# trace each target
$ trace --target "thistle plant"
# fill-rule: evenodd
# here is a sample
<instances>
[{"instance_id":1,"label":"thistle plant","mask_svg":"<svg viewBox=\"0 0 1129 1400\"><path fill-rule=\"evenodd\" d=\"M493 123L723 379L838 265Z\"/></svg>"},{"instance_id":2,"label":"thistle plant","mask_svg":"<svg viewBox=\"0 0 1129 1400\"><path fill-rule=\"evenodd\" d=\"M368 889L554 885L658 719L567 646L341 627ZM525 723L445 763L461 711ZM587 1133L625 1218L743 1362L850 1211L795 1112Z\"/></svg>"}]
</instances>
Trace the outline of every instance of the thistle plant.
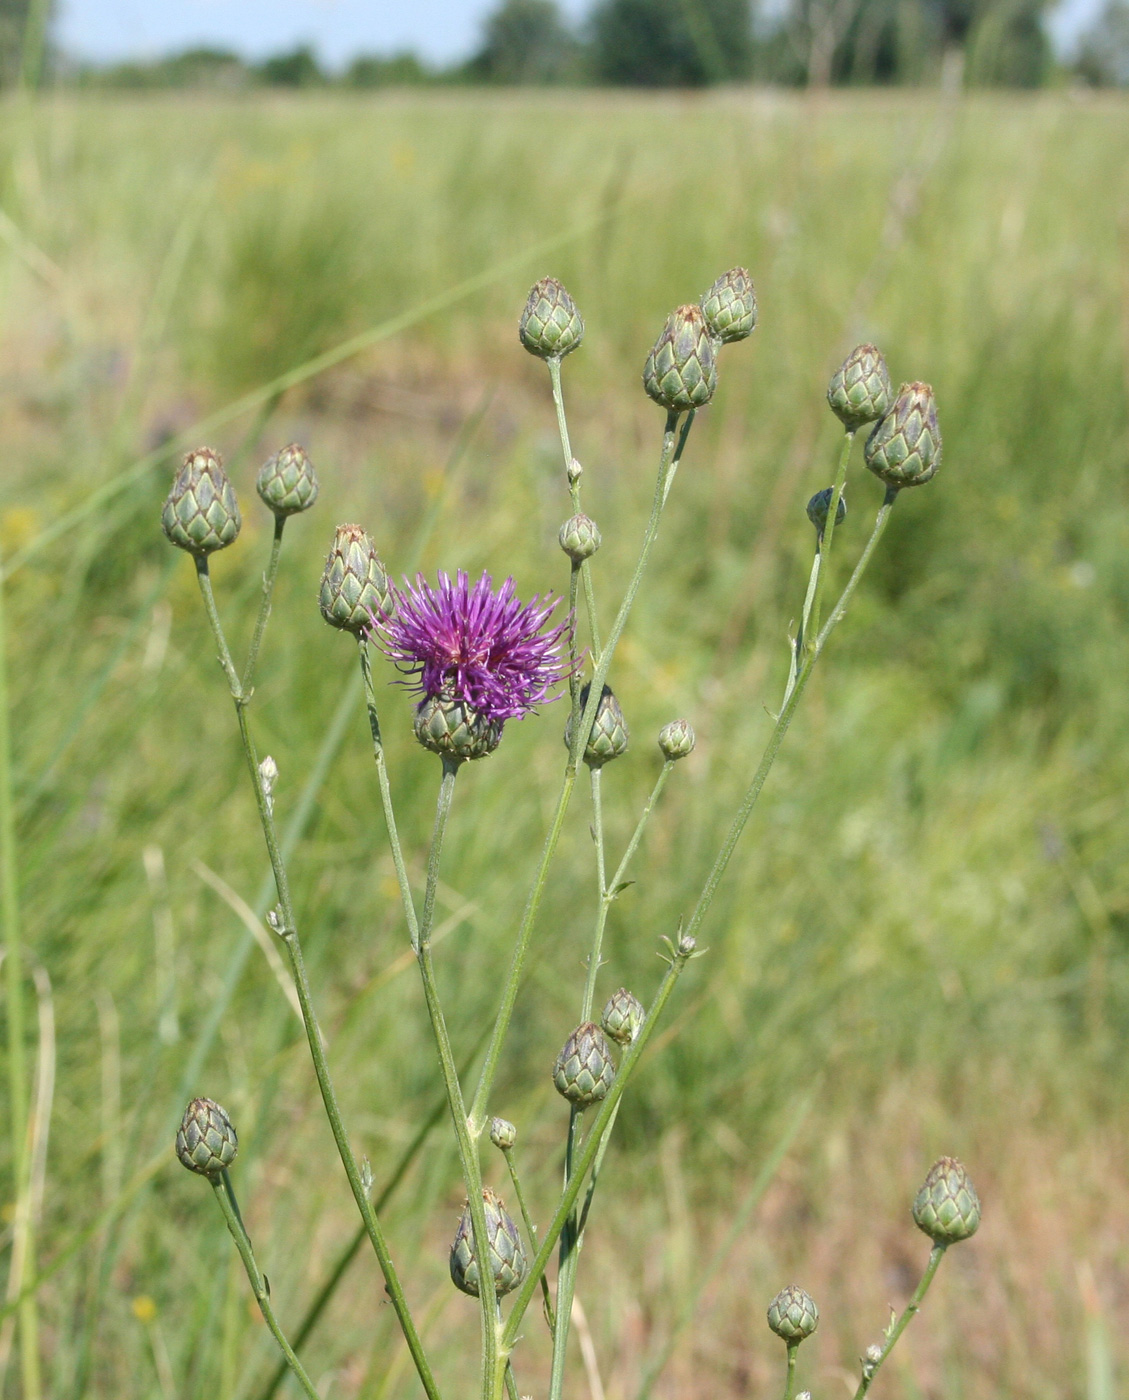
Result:
<instances>
[{"instance_id":1,"label":"thistle plant","mask_svg":"<svg viewBox=\"0 0 1129 1400\"><path fill-rule=\"evenodd\" d=\"M659 946L667 970L643 997L620 985L597 1011L607 921L675 768L696 751L691 721L674 718L657 735L662 767L618 860L608 851L603 814L605 773L630 751L628 722L610 679L695 420L717 390L720 357L751 334L758 318L753 282L737 267L669 316L643 366L644 391L664 410L651 508L633 570L614 609L602 615L595 572L602 531L582 506L583 469L572 450L563 391L561 361L581 346L585 323L569 292L553 277L534 285L519 323L520 343L546 365L559 435L568 514L556 537L568 565L563 589L521 600L512 579L471 578L465 571L394 583L397 569L361 524L337 526L317 593L321 616L356 645L381 806L402 908L403 934L416 960L459 1165L463 1206L448 1258L453 1285L478 1301L481 1344L479 1383L481 1400L516 1394L526 1313L538 1290L552 1343L548 1400L561 1400L579 1257L621 1102L689 963L706 952L698 946L714 898L812 675L874 554L902 488L927 482L941 463L941 441L931 389L914 381L892 397L885 361L873 345L855 349L832 379L828 400L845 431L834 482L806 504L817 537L810 579L790 653L789 675L762 756L744 777L745 789L689 913L672 912ZM475 1078L455 1061L436 977L432 934L445 837L460 771L468 761L505 762L505 726L529 720L560 700L565 705L565 757L557 795L505 969L498 970L499 1001ZM266 462L256 489L275 519L271 550L249 653L242 670L235 666L212 590L209 557L237 540L240 518L235 493L215 452L202 448L186 457L161 516L166 536L194 559L201 595L232 701L278 897L268 920L288 959L329 1128L423 1391L432 1400L441 1395L372 1198L372 1171L358 1160L340 1110L303 957L299 918L276 828L278 763L258 754L251 718L255 671L269 616L284 528L318 500L318 480L306 453L294 444ZM558 1026L560 1051L547 1073L562 1099L563 1182L538 1226L518 1165L519 1127L495 1113L495 1083L538 930L540 905L579 781L586 772L595 867L584 975L573 1022ZM309 1396L315 1393L275 1314L229 1180L238 1142L229 1116L211 1099L195 1099L187 1109L175 1146L181 1163L210 1182L283 1360ZM401 705L396 720L439 760L435 819L421 889L414 886L399 837L374 659L387 663L387 680L412 692L414 712ZM935 1245L911 1309L916 1310L946 1247L975 1230L980 1208L962 1167L946 1157L932 1170L913 1214ZM823 617L854 435L871 423L865 464L885 485L871 532L838 596ZM772 1302L768 1322L788 1344L788 1397L793 1393L797 1347L815 1329L819 1310L804 1291L789 1287ZM502 1155L520 1226L488 1178L501 1171L496 1157L482 1155L487 1142ZM900 1322L862 1376L861 1396L905 1325ZM416 752L408 782L425 781L427 758Z\"/></svg>"}]
</instances>

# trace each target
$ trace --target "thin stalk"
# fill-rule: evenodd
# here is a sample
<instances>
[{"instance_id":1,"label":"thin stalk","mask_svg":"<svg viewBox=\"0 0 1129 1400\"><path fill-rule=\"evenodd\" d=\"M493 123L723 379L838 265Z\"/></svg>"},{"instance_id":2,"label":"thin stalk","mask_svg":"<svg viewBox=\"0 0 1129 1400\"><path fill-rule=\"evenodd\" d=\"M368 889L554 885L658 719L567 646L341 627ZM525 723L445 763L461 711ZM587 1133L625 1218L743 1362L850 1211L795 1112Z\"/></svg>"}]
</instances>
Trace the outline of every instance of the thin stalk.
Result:
<instances>
[{"instance_id":1,"label":"thin stalk","mask_svg":"<svg viewBox=\"0 0 1129 1400\"><path fill-rule=\"evenodd\" d=\"M783 1400L792 1400L795 1393L796 1373L796 1365L799 1342L790 1342L787 1346L787 1366L786 1379Z\"/></svg>"},{"instance_id":2,"label":"thin stalk","mask_svg":"<svg viewBox=\"0 0 1129 1400\"><path fill-rule=\"evenodd\" d=\"M249 701L253 687L253 682L258 656L271 608L274 588L277 576L283 533L287 517L276 514L275 519L271 551L266 572L263 577L263 585L260 606L247 657L242 679L242 691Z\"/></svg>"},{"instance_id":3,"label":"thin stalk","mask_svg":"<svg viewBox=\"0 0 1129 1400\"><path fill-rule=\"evenodd\" d=\"M810 618L817 582L820 576L822 556L818 540L804 602L800 625L795 636L791 650L789 675L783 703L786 703L796 682L804 653L805 642L809 632Z\"/></svg>"},{"instance_id":4,"label":"thin stalk","mask_svg":"<svg viewBox=\"0 0 1129 1400\"><path fill-rule=\"evenodd\" d=\"M889 1329L879 1359L872 1363L865 1363L863 1375L852 1400L862 1400L866 1395L875 1376L912 1319L919 1309L947 1248L944 1242L934 1244L923 1276L905 1309L895 1324Z\"/></svg>"},{"instance_id":5,"label":"thin stalk","mask_svg":"<svg viewBox=\"0 0 1129 1400\"><path fill-rule=\"evenodd\" d=\"M579 724L573 726L573 738L558 800L523 914L500 1005L471 1108L470 1129L473 1137L480 1136L485 1124L485 1114L502 1047L509 1026L527 952L545 886L548 869L556 849L575 782L579 757L591 728L610 666L639 588L658 530L669 483L681 457L695 414L689 412L679 434L677 414L668 413L653 503L636 567L593 676L588 700Z\"/></svg>"},{"instance_id":6,"label":"thin stalk","mask_svg":"<svg viewBox=\"0 0 1129 1400\"><path fill-rule=\"evenodd\" d=\"M578 1236L575 1205L561 1230L558 1257L558 1269L549 1393L549 1400L560 1400L563 1388L568 1336L575 1288L575 1281L578 1262ZM574 1174L574 1161L581 1129L584 1110L576 1105L571 1105L566 1145L564 1176L564 1189L566 1194Z\"/></svg>"},{"instance_id":7,"label":"thin stalk","mask_svg":"<svg viewBox=\"0 0 1129 1400\"><path fill-rule=\"evenodd\" d=\"M34 1226L30 1186L30 1147L28 1133L28 1101L20 905L18 880L19 858L12 779L12 757L7 668L7 646L3 588L0 583L0 885L0 918L3 922L7 1029L10 1152L13 1172L12 1196L16 1206L16 1233L23 1238L13 1242L12 1258L19 1261L19 1273L9 1281L13 1296L21 1296L28 1276L36 1273ZM21 1300L18 1319L23 1393L28 1400L37 1400L41 1392L37 1300L33 1291Z\"/></svg>"},{"instance_id":8,"label":"thin stalk","mask_svg":"<svg viewBox=\"0 0 1129 1400\"><path fill-rule=\"evenodd\" d=\"M217 1178L211 1180L214 1192L245 1269L255 1297L264 1318L286 1360L287 1364L310 1400L322 1400L282 1330L271 1304L268 1285L256 1261L249 1237L244 1226L226 1170Z\"/></svg>"},{"instance_id":9,"label":"thin stalk","mask_svg":"<svg viewBox=\"0 0 1129 1400\"><path fill-rule=\"evenodd\" d=\"M223 666L231 687L239 728L278 897L276 928L289 957L315 1072L330 1127L355 1200L385 1278L388 1292L428 1399L439 1400L439 1392L410 1313L383 1231L373 1208L341 1116L306 973L289 886L287 871L278 840L272 810L264 789L254 743L249 728L244 697L213 598L206 558L197 560L197 574L206 609Z\"/></svg>"},{"instance_id":10,"label":"thin stalk","mask_svg":"<svg viewBox=\"0 0 1129 1400\"><path fill-rule=\"evenodd\" d=\"M825 526L819 544L819 550L823 561L817 581L813 603L811 631L818 633L821 617L822 598L837 520L838 507L845 485L850 456L855 434L855 429L846 429L844 436Z\"/></svg>"},{"instance_id":11,"label":"thin stalk","mask_svg":"<svg viewBox=\"0 0 1129 1400\"><path fill-rule=\"evenodd\" d=\"M653 789L645 805L622 858L610 883L606 888L604 898L609 905L617 898L628 867L635 854L654 807L662 792L677 760L666 759Z\"/></svg>"},{"instance_id":12,"label":"thin stalk","mask_svg":"<svg viewBox=\"0 0 1129 1400\"><path fill-rule=\"evenodd\" d=\"M871 536L847 585L823 628L811 644L790 692L786 696L760 762L710 871L686 928L687 935L695 936L707 912L738 841L756 803L817 661L832 632L844 616L847 604L863 574L885 529L896 493L893 488L888 491L877 516Z\"/></svg>"},{"instance_id":13,"label":"thin stalk","mask_svg":"<svg viewBox=\"0 0 1129 1400\"><path fill-rule=\"evenodd\" d=\"M578 1249L582 1243L592 1201L618 1114L620 1105L618 1103L609 1120L593 1164L592 1171L576 1231Z\"/></svg>"},{"instance_id":14,"label":"thin stalk","mask_svg":"<svg viewBox=\"0 0 1129 1400\"><path fill-rule=\"evenodd\" d=\"M420 922L417 955L428 1013L437 1047L444 1086L453 1124L472 1223L472 1235L479 1276L479 1295L482 1317L483 1400L490 1400L498 1395L499 1362L497 1303L493 1283L477 1141L470 1135L461 1087L435 977L430 940L443 843L453 797L455 781L461 760L444 757L434 828L429 853L423 909Z\"/></svg>"},{"instance_id":15,"label":"thin stalk","mask_svg":"<svg viewBox=\"0 0 1129 1400\"><path fill-rule=\"evenodd\" d=\"M513 1154L512 1148L502 1148L503 1153L518 1205L533 1252L536 1253L538 1246L537 1230L528 1208ZM547 1279L543 1273L541 1279L544 1313L551 1331L554 1327L554 1312Z\"/></svg>"},{"instance_id":16,"label":"thin stalk","mask_svg":"<svg viewBox=\"0 0 1129 1400\"><path fill-rule=\"evenodd\" d=\"M678 979L693 954L693 948L680 938L680 944L671 957L668 969L636 1039L626 1051L613 1084L601 1104L574 1165L574 1170L535 1256L526 1279L514 1296L512 1307L502 1333L502 1347L508 1351L513 1345L534 1292L574 1208L585 1178L597 1155L601 1141L627 1084L636 1068Z\"/></svg>"},{"instance_id":17,"label":"thin stalk","mask_svg":"<svg viewBox=\"0 0 1129 1400\"><path fill-rule=\"evenodd\" d=\"M560 356L553 356L547 360L565 469L574 513L580 514L582 510L579 474L573 468L573 458L562 393ZM590 564L590 560L584 560L580 566L581 576L590 635L591 651L594 664L598 664L601 654L601 647Z\"/></svg>"}]
</instances>

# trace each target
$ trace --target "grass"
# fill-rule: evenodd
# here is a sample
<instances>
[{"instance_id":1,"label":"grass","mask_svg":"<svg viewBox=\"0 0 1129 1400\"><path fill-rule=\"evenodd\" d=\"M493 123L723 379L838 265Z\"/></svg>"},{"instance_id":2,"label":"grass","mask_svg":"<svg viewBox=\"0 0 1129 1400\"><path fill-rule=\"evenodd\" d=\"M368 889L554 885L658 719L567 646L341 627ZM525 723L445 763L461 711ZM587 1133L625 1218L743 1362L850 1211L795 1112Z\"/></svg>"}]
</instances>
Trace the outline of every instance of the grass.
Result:
<instances>
[{"instance_id":1,"label":"grass","mask_svg":"<svg viewBox=\"0 0 1129 1400\"><path fill-rule=\"evenodd\" d=\"M725 353L718 399L696 428L614 677L635 741L603 783L611 849L625 841L658 767L653 734L684 712L700 735L649 830L631 891L612 909L603 988L654 989L657 940L688 907L771 723L813 543L802 505L833 473L836 428L821 399L829 372L857 338L882 344L895 376L934 383L946 438L943 473L900 502L876 564L816 678L713 911L662 1042L626 1102L578 1285L608 1400L632 1400L694 1277L806 1093L814 1106L727 1267L656 1385L658 1395L764 1393L783 1381L782 1351L761 1320L770 1297L793 1276L818 1298L823 1325L801 1354L801 1384L830 1396L911 1288L927 1251L906 1207L933 1156L957 1152L982 1187L985 1226L951 1257L876 1395L1035 1398L1110 1389L1127 1374L1125 1053L1129 992L1124 641L1129 602L1129 319L1124 102L885 94L813 99L734 93L699 97L392 95L382 99L50 101L3 124L0 385L0 538L6 559L169 436L306 359L497 267L497 278L216 432L244 501L244 536L213 568L227 626L245 641L271 533L251 489L259 460L295 436L308 446L324 483L318 509L289 528L255 704L261 750L276 757L284 825L320 757L329 764L293 860L293 886L347 1123L380 1182L440 1088L386 854L349 644L321 624L313 596L334 523L359 519L391 565L512 571L523 594L564 582L553 539L567 511L544 372L516 344L516 318L529 283L550 270L566 281L589 322L584 348L565 363L565 391L589 509L605 532L596 575L605 628L646 516L661 420L637 379L662 316L736 261L753 269L762 310L754 339ZM254 905L267 868L189 562L172 559L156 525L169 467L144 473L13 574L6 596L25 959L52 979L56 1076L38 1256L46 1267L166 1145L169 1161L40 1291L46 1395L254 1397L274 1360L209 1193L171 1163L172 1130L190 1092L221 1100L240 1126L239 1197L283 1323L291 1327L355 1227L296 1021L266 962L197 862ZM447 840L437 963L457 1055L469 1052L491 1008L564 755L552 709L463 776ZM551 1213L564 1117L547 1072L579 1006L581 945L594 905L584 802L575 804L494 1105L517 1123L535 1213ZM446 1390L465 1391L478 1316L446 1280L446 1249L461 1204L454 1153L437 1132L385 1217ZM362 1254L303 1355L336 1397L414 1394L371 1260ZM382 701L402 837L418 876L439 774L410 738L408 698L390 690ZM860 546L881 493L855 460L841 559ZM532 1311L518 1381L539 1394L547 1351ZM29 980L27 1056L38 1045ZM577 1350L571 1392L589 1384Z\"/></svg>"}]
</instances>

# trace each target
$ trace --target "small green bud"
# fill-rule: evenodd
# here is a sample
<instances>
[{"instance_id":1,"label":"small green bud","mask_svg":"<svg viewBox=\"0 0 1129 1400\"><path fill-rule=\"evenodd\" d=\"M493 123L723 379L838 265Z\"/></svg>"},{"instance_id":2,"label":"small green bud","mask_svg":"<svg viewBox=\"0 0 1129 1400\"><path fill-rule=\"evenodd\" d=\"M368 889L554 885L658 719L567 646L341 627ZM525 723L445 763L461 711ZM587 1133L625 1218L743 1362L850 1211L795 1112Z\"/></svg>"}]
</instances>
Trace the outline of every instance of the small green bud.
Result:
<instances>
[{"instance_id":1,"label":"small green bud","mask_svg":"<svg viewBox=\"0 0 1129 1400\"><path fill-rule=\"evenodd\" d=\"M602 540L601 534L595 523L586 514L580 513L569 518L561 527L559 534L560 547L573 562L580 563L594 555L600 547Z\"/></svg>"},{"instance_id":2,"label":"small green bud","mask_svg":"<svg viewBox=\"0 0 1129 1400\"><path fill-rule=\"evenodd\" d=\"M828 487L818 492L808 501L806 509L808 517L821 539L825 530L833 492L833 488ZM845 495L841 493L836 511L836 527L844 521L847 511Z\"/></svg>"},{"instance_id":3,"label":"small green bud","mask_svg":"<svg viewBox=\"0 0 1129 1400\"><path fill-rule=\"evenodd\" d=\"M229 1115L218 1103L206 1098L196 1098L189 1103L176 1135L175 1148L178 1159L189 1170L212 1179L233 1162L238 1151L238 1139Z\"/></svg>"},{"instance_id":4,"label":"small green bud","mask_svg":"<svg viewBox=\"0 0 1129 1400\"><path fill-rule=\"evenodd\" d=\"M327 559L320 587L319 604L324 619L332 626L360 635L371 626L373 614L391 612L393 599L387 575L369 535L357 524L338 525Z\"/></svg>"},{"instance_id":5,"label":"small green bud","mask_svg":"<svg viewBox=\"0 0 1129 1400\"><path fill-rule=\"evenodd\" d=\"M417 709L413 726L415 735L420 744L433 753L460 761L480 759L489 755L497 748L501 737L501 726L485 719L464 701L440 696L426 696Z\"/></svg>"},{"instance_id":6,"label":"small green bud","mask_svg":"<svg viewBox=\"0 0 1129 1400\"><path fill-rule=\"evenodd\" d=\"M489 1188L482 1189L491 1270L496 1296L501 1297L520 1285L527 1272L528 1261L520 1235L514 1222L507 1212L501 1199ZM449 1265L452 1282L463 1292L475 1297L479 1296L479 1272L475 1251L469 1200L464 1207L450 1252Z\"/></svg>"},{"instance_id":7,"label":"small green bud","mask_svg":"<svg viewBox=\"0 0 1129 1400\"><path fill-rule=\"evenodd\" d=\"M699 407L709 402L716 388L717 380L716 356L710 330L700 306L687 304L672 312L646 360L643 373L644 386L649 396L670 411L679 412Z\"/></svg>"},{"instance_id":8,"label":"small green bud","mask_svg":"<svg viewBox=\"0 0 1129 1400\"><path fill-rule=\"evenodd\" d=\"M864 449L864 459L868 468L889 486L899 488L923 484L932 478L942 461L942 440L937 420L935 400L931 386L923 383L902 384L892 407L871 432Z\"/></svg>"},{"instance_id":9,"label":"small green bud","mask_svg":"<svg viewBox=\"0 0 1129 1400\"><path fill-rule=\"evenodd\" d=\"M207 448L201 448L187 454L164 504L161 520L163 530L170 542L198 557L203 557L234 542L241 527L241 517L235 493L218 454Z\"/></svg>"},{"instance_id":10,"label":"small green bud","mask_svg":"<svg viewBox=\"0 0 1129 1400\"><path fill-rule=\"evenodd\" d=\"M562 358L580 345L584 331L583 319L570 295L556 278L546 277L537 282L531 289L519 323L519 335L522 343L529 352L541 358Z\"/></svg>"},{"instance_id":11,"label":"small green bud","mask_svg":"<svg viewBox=\"0 0 1129 1400\"><path fill-rule=\"evenodd\" d=\"M892 388L888 368L880 351L874 345L862 344L853 350L832 377L827 393L828 402L832 410L848 430L853 431L866 424L881 419L888 411L892 398Z\"/></svg>"},{"instance_id":12,"label":"small green bud","mask_svg":"<svg viewBox=\"0 0 1129 1400\"><path fill-rule=\"evenodd\" d=\"M755 327L757 319L757 305L753 283L746 268L738 267L723 274L701 298L700 305L711 334L723 343L735 342L748 337Z\"/></svg>"},{"instance_id":13,"label":"small green bud","mask_svg":"<svg viewBox=\"0 0 1129 1400\"><path fill-rule=\"evenodd\" d=\"M491 1143L500 1150L505 1151L512 1149L516 1141L516 1128L511 1122L495 1115L491 1120L489 1132Z\"/></svg>"},{"instance_id":14,"label":"small green bud","mask_svg":"<svg viewBox=\"0 0 1129 1400\"><path fill-rule=\"evenodd\" d=\"M553 1069L553 1082L559 1093L578 1107L583 1108L604 1099L614 1080L616 1071L610 1046L602 1030L592 1022L584 1022L574 1031L560 1051Z\"/></svg>"},{"instance_id":15,"label":"small green bud","mask_svg":"<svg viewBox=\"0 0 1129 1400\"><path fill-rule=\"evenodd\" d=\"M267 460L259 472L256 482L256 488L261 499L276 516L283 517L302 512L310 508L316 501L319 487L315 471L304 449L297 444L291 444Z\"/></svg>"},{"instance_id":16,"label":"small green bud","mask_svg":"<svg viewBox=\"0 0 1129 1400\"><path fill-rule=\"evenodd\" d=\"M687 720L679 719L668 724L659 733L658 744L665 759L673 761L686 757L693 751L696 741L695 731Z\"/></svg>"},{"instance_id":17,"label":"small green bud","mask_svg":"<svg viewBox=\"0 0 1129 1400\"><path fill-rule=\"evenodd\" d=\"M631 1044L637 1036L645 1017L645 1011L641 1002L625 988L620 988L609 999L605 1005L601 1017L601 1026L608 1036L618 1044L624 1046Z\"/></svg>"},{"instance_id":18,"label":"small green bud","mask_svg":"<svg viewBox=\"0 0 1129 1400\"><path fill-rule=\"evenodd\" d=\"M819 1314L815 1302L807 1292L795 1285L791 1285L782 1290L773 1300L767 1312L768 1324L771 1330L790 1344L797 1344L812 1334L818 1326Z\"/></svg>"},{"instance_id":19,"label":"small green bud","mask_svg":"<svg viewBox=\"0 0 1129 1400\"><path fill-rule=\"evenodd\" d=\"M931 1168L913 1204L913 1218L918 1227L936 1243L949 1244L967 1239L975 1233L980 1223L981 1207L977 1193L963 1165L952 1157L942 1157Z\"/></svg>"},{"instance_id":20,"label":"small green bud","mask_svg":"<svg viewBox=\"0 0 1129 1400\"><path fill-rule=\"evenodd\" d=\"M584 762L591 768L598 768L626 752L629 744L629 731L620 705L610 688L605 683L583 756ZM590 683L585 683L580 694L580 710L582 714L587 704L590 691ZM572 738L572 715L570 714L564 733L564 744L571 750Z\"/></svg>"}]
</instances>

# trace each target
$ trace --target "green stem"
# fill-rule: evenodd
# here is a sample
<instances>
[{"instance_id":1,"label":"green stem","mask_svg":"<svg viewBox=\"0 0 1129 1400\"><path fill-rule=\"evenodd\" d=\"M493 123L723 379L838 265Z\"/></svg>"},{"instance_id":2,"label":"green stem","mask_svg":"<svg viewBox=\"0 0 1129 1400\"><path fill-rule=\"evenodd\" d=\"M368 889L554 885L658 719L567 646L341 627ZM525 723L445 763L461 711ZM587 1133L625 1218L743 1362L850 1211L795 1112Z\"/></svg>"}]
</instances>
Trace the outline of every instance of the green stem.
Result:
<instances>
[{"instance_id":1,"label":"green stem","mask_svg":"<svg viewBox=\"0 0 1129 1400\"><path fill-rule=\"evenodd\" d=\"M15 1203L17 1239L13 1243L13 1262L19 1258L19 1277L11 1280L16 1294L20 1294L27 1278L36 1273L34 1227L30 1189L29 1111L26 1056L22 949L19 886L19 857L12 778L12 757L7 668L7 640L3 586L0 582L0 885L0 918L3 922L7 1029L10 1152L12 1164L12 1196ZM23 1393L28 1400L37 1400L41 1392L37 1300L33 1291L19 1305L19 1336Z\"/></svg>"},{"instance_id":2,"label":"green stem","mask_svg":"<svg viewBox=\"0 0 1129 1400\"><path fill-rule=\"evenodd\" d=\"M278 897L275 930L285 946L289 958L315 1072L330 1127L358 1209L385 1278L387 1289L414 1363L429 1400L439 1400L439 1392L409 1310L383 1231L373 1208L340 1113L309 986L291 898L287 871L278 840L272 810L264 789L253 739L249 729L245 699L231 659L212 593L206 558L197 560L197 573L205 606L223 666L231 687L240 733Z\"/></svg>"},{"instance_id":3,"label":"green stem","mask_svg":"<svg viewBox=\"0 0 1129 1400\"><path fill-rule=\"evenodd\" d=\"M536 1253L538 1246L537 1230L529 1211L511 1148L503 1148L503 1153L518 1205L533 1252ZM543 1297L543 1306L546 1320L551 1331L554 1326L554 1312L547 1279L543 1273L541 1279Z\"/></svg>"},{"instance_id":4,"label":"green stem","mask_svg":"<svg viewBox=\"0 0 1129 1400\"><path fill-rule=\"evenodd\" d=\"M804 602L800 625L792 645L788 680L783 703L786 703L796 682L804 653L805 642L809 632L811 612L817 583L820 576L822 557L818 540Z\"/></svg>"},{"instance_id":5,"label":"green stem","mask_svg":"<svg viewBox=\"0 0 1129 1400\"><path fill-rule=\"evenodd\" d=\"M560 357L550 357L547 363L551 380L552 392L567 479L574 513L580 514L582 510L579 472L573 467L573 458L562 393ZM598 665L601 654L601 648L591 572L590 560L584 560L580 566L590 638L593 663Z\"/></svg>"},{"instance_id":6,"label":"green stem","mask_svg":"<svg viewBox=\"0 0 1129 1400\"><path fill-rule=\"evenodd\" d=\"M242 692L249 700L253 687L253 681L259 652L271 608L286 517L276 514L271 551L267 568L264 574L261 602L242 678Z\"/></svg>"},{"instance_id":7,"label":"green stem","mask_svg":"<svg viewBox=\"0 0 1129 1400\"><path fill-rule=\"evenodd\" d=\"M524 1282L514 1296L513 1304L502 1334L502 1347L511 1348L518 1334L522 1319L576 1203L585 1178L598 1153L601 1141L627 1084L636 1068L678 979L694 952L692 943L680 936L679 944L670 960L670 964L636 1039L625 1053L613 1084L600 1106L575 1163L571 1178L558 1203L557 1209L543 1238Z\"/></svg>"},{"instance_id":8,"label":"green stem","mask_svg":"<svg viewBox=\"0 0 1129 1400\"><path fill-rule=\"evenodd\" d=\"M591 728L610 666L639 588L658 530L669 482L680 460L695 414L689 412L679 434L676 414L669 413L667 419L654 498L638 562L593 676L588 701L579 724L573 725L573 739L556 808L524 911L494 1027L471 1107L470 1130L475 1139L483 1132L487 1105L512 1013L530 940L545 886L548 869L557 846L575 781L579 758Z\"/></svg>"},{"instance_id":9,"label":"green stem","mask_svg":"<svg viewBox=\"0 0 1129 1400\"><path fill-rule=\"evenodd\" d=\"M873 1363L864 1363L864 1373L852 1400L861 1400L866 1395L875 1376L912 1319L918 1311L948 1246L940 1242L934 1244L924 1273L906 1308L887 1335L880 1357Z\"/></svg>"},{"instance_id":10,"label":"green stem","mask_svg":"<svg viewBox=\"0 0 1129 1400\"><path fill-rule=\"evenodd\" d=\"M211 1179L213 1190L242 1261L255 1297L264 1318L287 1362L309 1400L320 1400L319 1394L279 1325L270 1300L269 1287L257 1264L250 1241L242 1221L226 1169L219 1178Z\"/></svg>"},{"instance_id":11,"label":"green stem","mask_svg":"<svg viewBox=\"0 0 1129 1400\"><path fill-rule=\"evenodd\" d=\"M811 630L818 633L821 617L822 599L837 521L838 507L845 485L850 456L855 434L853 428L845 431L826 521L819 544L819 551L822 558L820 573L817 579L812 609L812 619Z\"/></svg>"},{"instance_id":12,"label":"green stem","mask_svg":"<svg viewBox=\"0 0 1129 1400\"><path fill-rule=\"evenodd\" d=\"M826 623L816 639L815 656L821 652L832 630L840 622L855 591L885 530L900 488L891 486L887 490L870 537L849 580Z\"/></svg>"},{"instance_id":13,"label":"green stem","mask_svg":"<svg viewBox=\"0 0 1129 1400\"><path fill-rule=\"evenodd\" d=\"M561 1231L558 1258L558 1273L554 1319L549 1400L560 1400L563 1388L568 1339L578 1263L578 1242L577 1215L574 1205ZM564 1175L564 1189L566 1193L574 1174L574 1162L581 1129L584 1110L576 1105L571 1105L566 1144Z\"/></svg>"},{"instance_id":14,"label":"green stem","mask_svg":"<svg viewBox=\"0 0 1129 1400\"><path fill-rule=\"evenodd\" d=\"M783 1400L792 1400L795 1393L796 1373L796 1365L799 1342L792 1342L787 1345L787 1365L786 1382L784 1391Z\"/></svg>"}]
</instances>

